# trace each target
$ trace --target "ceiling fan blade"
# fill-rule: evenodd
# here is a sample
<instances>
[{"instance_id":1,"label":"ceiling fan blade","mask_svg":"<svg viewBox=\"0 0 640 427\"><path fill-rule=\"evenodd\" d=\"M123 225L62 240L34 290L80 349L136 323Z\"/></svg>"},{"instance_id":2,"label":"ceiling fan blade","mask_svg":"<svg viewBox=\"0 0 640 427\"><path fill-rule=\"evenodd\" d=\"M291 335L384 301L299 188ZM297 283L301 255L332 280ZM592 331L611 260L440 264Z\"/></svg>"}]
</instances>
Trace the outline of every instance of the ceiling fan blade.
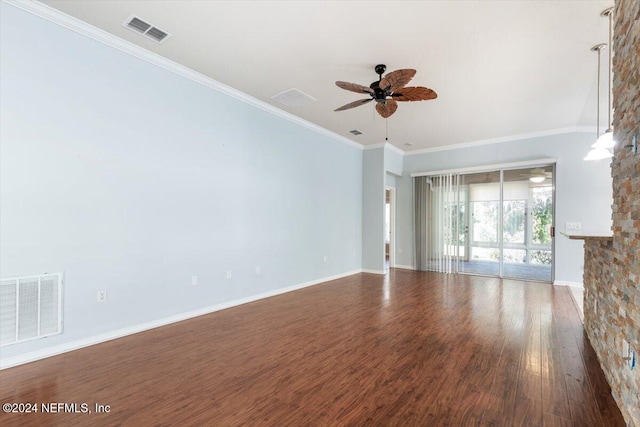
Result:
<instances>
[{"instance_id":1,"label":"ceiling fan blade","mask_svg":"<svg viewBox=\"0 0 640 427\"><path fill-rule=\"evenodd\" d=\"M429 100L437 98L437 94L431 89L424 87L404 87L397 90L399 91L392 94L394 100L399 101L416 101Z\"/></svg>"},{"instance_id":2,"label":"ceiling fan blade","mask_svg":"<svg viewBox=\"0 0 640 427\"><path fill-rule=\"evenodd\" d=\"M394 92L406 85L414 76L416 74L416 70L412 69L400 69L387 74L379 83L380 88L386 91Z\"/></svg>"},{"instance_id":3,"label":"ceiling fan blade","mask_svg":"<svg viewBox=\"0 0 640 427\"><path fill-rule=\"evenodd\" d=\"M355 101L342 106L334 110L335 111L341 111L353 108L362 105L371 101L373 101L373 97L368 99L364 99Z\"/></svg>"},{"instance_id":4,"label":"ceiling fan blade","mask_svg":"<svg viewBox=\"0 0 640 427\"><path fill-rule=\"evenodd\" d=\"M376 109L379 114L384 118L387 118L391 116L397 109L398 105L396 101L391 99L387 99L385 103L376 103Z\"/></svg>"},{"instance_id":5,"label":"ceiling fan blade","mask_svg":"<svg viewBox=\"0 0 640 427\"><path fill-rule=\"evenodd\" d=\"M350 91L358 93L368 93L372 94L375 92L369 87L365 86L354 83L345 82L341 81L335 81L336 85L341 88Z\"/></svg>"}]
</instances>

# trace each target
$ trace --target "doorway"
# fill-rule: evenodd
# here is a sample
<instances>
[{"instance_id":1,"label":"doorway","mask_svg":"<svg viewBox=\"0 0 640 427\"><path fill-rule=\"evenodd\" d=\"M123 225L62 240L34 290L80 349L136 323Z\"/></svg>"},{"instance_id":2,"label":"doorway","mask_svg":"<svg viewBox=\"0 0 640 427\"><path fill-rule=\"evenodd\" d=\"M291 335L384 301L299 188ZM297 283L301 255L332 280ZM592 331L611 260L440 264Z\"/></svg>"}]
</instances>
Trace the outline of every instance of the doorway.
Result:
<instances>
[{"instance_id":1,"label":"doorway","mask_svg":"<svg viewBox=\"0 0 640 427\"><path fill-rule=\"evenodd\" d=\"M392 187L386 187L385 192L385 266L385 270L395 267L395 232L396 234L395 225L395 189Z\"/></svg>"}]
</instances>

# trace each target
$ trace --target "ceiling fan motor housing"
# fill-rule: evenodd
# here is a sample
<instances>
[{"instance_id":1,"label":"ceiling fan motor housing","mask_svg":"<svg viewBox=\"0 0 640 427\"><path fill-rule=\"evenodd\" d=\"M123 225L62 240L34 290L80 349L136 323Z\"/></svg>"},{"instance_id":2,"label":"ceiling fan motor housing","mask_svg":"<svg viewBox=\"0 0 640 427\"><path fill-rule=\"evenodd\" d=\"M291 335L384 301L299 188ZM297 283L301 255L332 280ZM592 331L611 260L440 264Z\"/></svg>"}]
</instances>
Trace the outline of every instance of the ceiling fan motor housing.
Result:
<instances>
[{"instance_id":1,"label":"ceiling fan motor housing","mask_svg":"<svg viewBox=\"0 0 640 427\"><path fill-rule=\"evenodd\" d=\"M388 94L379 87L379 81L375 81L370 84L370 88L374 90L374 93L372 94L371 95L376 102L385 103L386 99L386 97Z\"/></svg>"}]
</instances>

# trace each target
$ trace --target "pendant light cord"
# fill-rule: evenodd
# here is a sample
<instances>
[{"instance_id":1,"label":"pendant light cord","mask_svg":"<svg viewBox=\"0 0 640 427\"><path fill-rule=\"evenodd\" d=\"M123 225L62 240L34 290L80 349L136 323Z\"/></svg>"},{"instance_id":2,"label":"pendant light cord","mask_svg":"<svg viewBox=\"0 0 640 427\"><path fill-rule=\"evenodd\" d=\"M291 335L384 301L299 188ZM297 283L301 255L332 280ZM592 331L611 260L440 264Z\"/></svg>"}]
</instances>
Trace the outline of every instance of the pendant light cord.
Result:
<instances>
[{"instance_id":1,"label":"pendant light cord","mask_svg":"<svg viewBox=\"0 0 640 427\"><path fill-rule=\"evenodd\" d=\"M608 64L609 68L608 97L608 121L607 125L608 127L608 131L612 131L612 125L611 116L612 104L611 100L612 94L612 52L613 48L612 41L612 16L613 10L610 10L608 14L609 22L609 41Z\"/></svg>"},{"instance_id":2,"label":"pendant light cord","mask_svg":"<svg viewBox=\"0 0 640 427\"><path fill-rule=\"evenodd\" d=\"M385 141L388 141L388 119L385 119L386 130L385 137Z\"/></svg>"},{"instance_id":3,"label":"pendant light cord","mask_svg":"<svg viewBox=\"0 0 640 427\"><path fill-rule=\"evenodd\" d=\"M596 136L596 140L599 136L599 121L600 99L600 78L601 70L600 72L601 64L601 48L597 48L598 58L598 62L597 83L597 117Z\"/></svg>"}]
</instances>

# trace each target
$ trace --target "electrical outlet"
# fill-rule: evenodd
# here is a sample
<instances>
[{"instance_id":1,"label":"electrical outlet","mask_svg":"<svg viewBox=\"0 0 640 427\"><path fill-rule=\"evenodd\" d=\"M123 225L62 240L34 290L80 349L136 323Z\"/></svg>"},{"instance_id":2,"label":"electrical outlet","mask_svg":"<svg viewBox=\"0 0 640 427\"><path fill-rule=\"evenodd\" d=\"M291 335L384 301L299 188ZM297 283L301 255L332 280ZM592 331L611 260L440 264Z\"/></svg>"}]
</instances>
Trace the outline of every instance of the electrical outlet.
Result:
<instances>
[{"instance_id":1,"label":"electrical outlet","mask_svg":"<svg viewBox=\"0 0 640 427\"><path fill-rule=\"evenodd\" d=\"M402 254L402 248L397 248L397 252L398 254Z\"/></svg>"},{"instance_id":2,"label":"electrical outlet","mask_svg":"<svg viewBox=\"0 0 640 427\"><path fill-rule=\"evenodd\" d=\"M325 255L323 259L324 263L327 263L328 259L328 256Z\"/></svg>"},{"instance_id":3,"label":"electrical outlet","mask_svg":"<svg viewBox=\"0 0 640 427\"><path fill-rule=\"evenodd\" d=\"M233 278L232 277L232 270L227 270L226 274L226 278L229 279Z\"/></svg>"},{"instance_id":4,"label":"electrical outlet","mask_svg":"<svg viewBox=\"0 0 640 427\"><path fill-rule=\"evenodd\" d=\"M191 285L195 286L196 285L198 284L198 277L197 275L193 275L191 278Z\"/></svg>"},{"instance_id":5,"label":"electrical outlet","mask_svg":"<svg viewBox=\"0 0 640 427\"><path fill-rule=\"evenodd\" d=\"M99 290L97 293L97 302L101 303L107 301L107 291L105 290Z\"/></svg>"},{"instance_id":6,"label":"electrical outlet","mask_svg":"<svg viewBox=\"0 0 640 427\"><path fill-rule=\"evenodd\" d=\"M261 270L260 266L256 266L255 269L255 273L256 275L260 275L261 274Z\"/></svg>"}]
</instances>

